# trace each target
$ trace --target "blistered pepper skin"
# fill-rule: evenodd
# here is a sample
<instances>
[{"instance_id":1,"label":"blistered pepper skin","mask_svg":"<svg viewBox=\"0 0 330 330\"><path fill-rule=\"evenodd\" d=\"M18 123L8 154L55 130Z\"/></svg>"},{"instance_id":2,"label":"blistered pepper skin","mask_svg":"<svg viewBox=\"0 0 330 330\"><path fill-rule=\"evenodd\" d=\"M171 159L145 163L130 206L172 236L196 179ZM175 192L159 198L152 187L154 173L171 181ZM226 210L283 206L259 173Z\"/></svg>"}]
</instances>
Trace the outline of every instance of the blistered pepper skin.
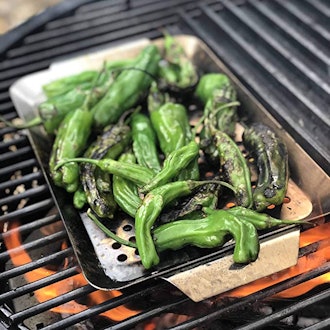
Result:
<instances>
[{"instance_id":1,"label":"blistered pepper skin","mask_svg":"<svg viewBox=\"0 0 330 330\"><path fill-rule=\"evenodd\" d=\"M153 79L157 74L160 55L158 48L154 45L149 45L144 48L131 68L127 68L120 73L113 84L109 88L105 95L91 110L94 116L94 125L99 128L116 122L121 115L127 110L135 106L147 92Z\"/></svg>"},{"instance_id":2,"label":"blistered pepper skin","mask_svg":"<svg viewBox=\"0 0 330 330\"><path fill-rule=\"evenodd\" d=\"M219 131L215 132L215 141L217 148L219 152L220 164L223 170L224 174L228 181L235 189L235 196L237 205L243 206L248 208L252 207L253 200L252 196L251 177L250 170L247 164L247 162L241 151L233 139L229 137L226 133Z\"/></svg>"},{"instance_id":3,"label":"blistered pepper skin","mask_svg":"<svg viewBox=\"0 0 330 330\"><path fill-rule=\"evenodd\" d=\"M256 187L253 192L253 196L254 208L259 211L263 211L270 205L278 205L282 204L287 190L289 176L288 155L287 149L285 144L275 133L270 127L260 123L255 123L244 130L243 137L243 142L245 146L251 153L255 157L258 170L258 179Z\"/></svg>"},{"instance_id":4,"label":"blistered pepper skin","mask_svg":"<svg viewBox=\"0 0 330 330\"><path fill-rule=\"evenodd\" d=\"M62 167L57 169L56 166L59 162L65 159L75 157L81 154L85 147L92 130L93 118L92 114L88 111L83 109L77 109L76 111L68 113L59 127L59 131L55 138L50 156L49 165L50 173L55 185L65 188L69 192L73 193L79 188L79 168L77 163L67 163Z\"/></svg>"}]
</instances>

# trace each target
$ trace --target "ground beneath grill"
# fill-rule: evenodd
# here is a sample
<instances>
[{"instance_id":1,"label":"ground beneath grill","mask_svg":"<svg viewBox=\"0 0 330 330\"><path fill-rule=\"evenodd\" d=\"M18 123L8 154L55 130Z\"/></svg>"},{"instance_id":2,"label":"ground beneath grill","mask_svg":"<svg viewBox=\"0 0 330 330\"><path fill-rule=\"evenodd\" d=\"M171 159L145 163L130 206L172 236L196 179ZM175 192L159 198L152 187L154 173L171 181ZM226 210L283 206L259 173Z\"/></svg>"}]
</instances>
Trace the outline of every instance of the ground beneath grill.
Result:
<instances>
[{"instance_id":1,"label":"ground beneath grill","mask_svg":"<svg viewBox=\"0 0 330 330\"><path fill-rule=\"evenodd\" d=\"M58 3L63 0L44 0L40 1L32 0L0 0L0 34L5 33L16 26L20 24L34 15L37 14L45 9Z\"/></svg>"}]
</instances>

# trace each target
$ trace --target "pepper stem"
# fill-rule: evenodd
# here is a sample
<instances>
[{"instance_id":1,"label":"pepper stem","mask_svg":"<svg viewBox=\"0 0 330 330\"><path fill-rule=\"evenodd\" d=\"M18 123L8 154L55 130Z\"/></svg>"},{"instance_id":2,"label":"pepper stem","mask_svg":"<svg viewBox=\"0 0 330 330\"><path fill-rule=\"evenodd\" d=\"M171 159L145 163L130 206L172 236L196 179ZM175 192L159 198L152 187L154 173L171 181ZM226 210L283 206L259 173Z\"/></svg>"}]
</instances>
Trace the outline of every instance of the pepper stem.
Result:
<instances>
[{"instance_id":1,"label":"pepper stem","mask_svg":"<svg viewBox=\"0 0 330 330\"><path fill-rule=\"evenodd\" d=\"M13 122L7 120L2 116L0 116L0 121L6 124L6 126L17 129L22 129L31 128L39 125L42 124L42 118L38 116L29 121L25 123L20 125L16 125L12 123Z\"/></svg>"},{"instance_id":2,"label":"pepper stem","mask_svg":"<svg viewBox=\"0 0 330 330\"><path fill-rule=\"evenodd\" d=\"M123 245L129 246L129 247L133 248L137 248L136 244L132 242L126 240L122 238L115 234L111 231L98 220L96 216L92 213L91 209L88 209L87 212L88 217L102 230L105 234L119 243Z\"/></svg>"},{"instance_id":3,"label":"pepper stem","mask_svg":"<svg viewBox=\"0 0 330 330\"><path fill-rule=\"evenodd\" d=\"M71 162L75 162L80 163L85 162L93 164L97 166L99 165L99 160L87 158L80 157L82 158L70 158L64 159L58 162L54 168L55 172L57 170L64 165Z\"/></svg>"}]
</instances>

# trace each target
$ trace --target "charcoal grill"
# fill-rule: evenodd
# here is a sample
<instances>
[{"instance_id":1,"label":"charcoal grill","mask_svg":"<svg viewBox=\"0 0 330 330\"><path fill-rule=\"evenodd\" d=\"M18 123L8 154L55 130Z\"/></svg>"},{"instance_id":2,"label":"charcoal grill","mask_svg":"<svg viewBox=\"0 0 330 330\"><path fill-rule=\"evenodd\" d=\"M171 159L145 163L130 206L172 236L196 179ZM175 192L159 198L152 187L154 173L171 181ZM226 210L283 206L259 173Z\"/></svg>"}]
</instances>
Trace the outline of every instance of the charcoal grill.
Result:
<instances>
[{"instance_id":1,"label":"charcoal grill","mask_svg":"<svg viewBox=\"0 0 330 330\"><path fill-rule=\"evenodd\" d=\"M201 38L219 57L297 142L328 175L330 171L329 114L330 89L329 84L330 69L329 24L330 2L320 0L206 1L151 1L147 0L125 1L66 1L42 13L1 37L1 55L0 112L8 121L18 116L9 96L9 86L22 76L47 68L53 62L107 46L113 46L142 38L155 39L161 37L163 27L174 34L190 34ZM307 293L294 299L275 301L269 298L286 289L328 273L330 269L330 261L310 270L239 299L208 299L199 303L193 303L183 294L168 283L157 279L122 290L122 294L91 305L82 311L61 317L49 310L72 301L78 301L81 305L88 304L89 294L99 291L85 283L48 301L40 302L33 297L37 290L81 274L70 244L54 251L48 247L60 247L67 237L46 182L27 136L23 133L1 126L1 143L0 192L2 241L17 229L6 230L9 224L20 220L18 228L24 242L19 247L7 249L2 242L0 255L1 262L0 287L0 327L7 329L72 329L81 327L101 329L142 329L168 313L189 314L188 319L179 319L171 329L214 328L236 329L279 328L287 327L313 329L325 329L330 323L327 307L330 302L330 289L328 284L321 285ZM31 283L18 282L17 278L41 267L51 269L62 264L65 259L69 264L46 277ZM122 305L142 311L123 321L111 321L98 315ZM11 264L10 257L21 249L37 255L36 259L24 265ZM320 243L315 243L299 250L301 258L315 251ZM310 326L301 324L301 316L312 320ZM261 312L264 306L272 309L272 313ZM16 306L16 300L26 301L26 305ZM52 229L45 233L45 228Z\"/></svg>"}]
</instances>

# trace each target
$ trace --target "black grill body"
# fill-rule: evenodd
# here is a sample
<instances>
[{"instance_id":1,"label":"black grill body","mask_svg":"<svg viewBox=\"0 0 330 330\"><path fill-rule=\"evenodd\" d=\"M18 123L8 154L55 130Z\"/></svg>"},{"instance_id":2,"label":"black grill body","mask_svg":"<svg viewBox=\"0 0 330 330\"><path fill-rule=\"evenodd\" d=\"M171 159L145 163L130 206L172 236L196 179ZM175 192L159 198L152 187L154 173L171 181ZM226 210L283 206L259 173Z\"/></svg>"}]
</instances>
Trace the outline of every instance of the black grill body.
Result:
<instances>
[{"instance_id":1,"label":"black grill body","mask_svg":"<svg viewBox=\"0 0 330 330\"><path fill-rule=\"evenodd\" d=\"M171 0L167 1L149 0L116 0L112 1L68 0L41 13L15 29L0 37L0 114L9 120L18 117L8 91L11 84L22 76L47 68L53 62L105 47L112 46L141 38L161 38L163 28L174 34L192 34L203 40L279 122L297 142L326 172L330 174L330 130L329 126L330 83L330 28L329 24L330 2L326 0L251 0L217 1ZM330 299L329 285L325 285L299 298L280 303L270 315L251 313L242 318L236 317L249 307L264 304L273 294L326 273L330 270L329 262L313 270L241 299L219 303L215 300L192 304L189 299L166 283L155 280L147 288L138 285L123 291L122 295L62 319L51 316L49 320L29 321L39 315L43 315L56 306L74 300L85 300L87 295L98 290L87 284L46 302L40 303L36 302L16 312L13 300L21 297L32 296L36 290L79 274L71 246L66 247L58 252L40 256L24 266L7 265L13 251L6 249L3 240L16 229L6 232L7 224L20 220L19 231L24 241L21 247L32 253L37 250L47 251L47 247L67 239L67 234L54 207L54 202L27 136L22 132L0 126L0 193L1 259L0 290L0 328L9 329L69 329L80 326L91 327L88 320L93 320L101 313L124 304L133 304L143 307L143 312L122 322L104 322L97 319L95 329L133 329L139 325L168 312L191 310L195 314L172 329L215 328L236 329L260 329L288 327L282 320L294 314L290 328L300 329L297 316L312 308L315 314L314 306L328 306ZM49 265L58 264L68 258L73 262L68 267L36 282L18 285L15 290L9 290L9 283L15 278L35 269ZM325 312L310 329L325 329L330 323L329 315ZM55 226L56 230L42 237L31 235L48 226Z\"/></svg>"}]
</instances>

